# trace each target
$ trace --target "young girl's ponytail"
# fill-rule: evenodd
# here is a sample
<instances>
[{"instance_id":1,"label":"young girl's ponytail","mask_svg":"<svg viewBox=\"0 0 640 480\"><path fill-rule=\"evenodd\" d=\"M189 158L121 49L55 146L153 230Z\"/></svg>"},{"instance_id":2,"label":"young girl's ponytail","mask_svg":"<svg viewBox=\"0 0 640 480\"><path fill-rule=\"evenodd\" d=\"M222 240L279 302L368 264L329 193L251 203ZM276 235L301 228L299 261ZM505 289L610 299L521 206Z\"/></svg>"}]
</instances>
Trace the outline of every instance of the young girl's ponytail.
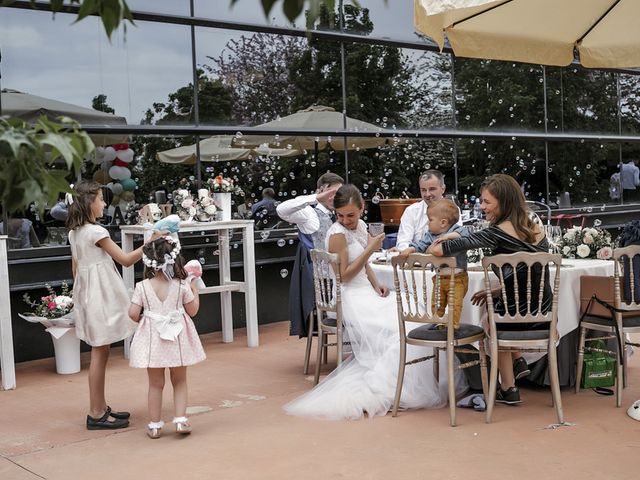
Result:
<instances>
[{"instance_id":1,"label":"young girl's ponytail","mask_svg":"<svg viewBox=\"0 0 640 480\"><path fill-rule=\"evenodd\" d=\"M67 194L65 201L68 205L68 218L66 223L66 227L71 230L88 223L97 223L91 212L91 205L102 188L101 185L94 181L83 181L77 183L73 189L73 194Z\"/></svg>"}]
</instances>

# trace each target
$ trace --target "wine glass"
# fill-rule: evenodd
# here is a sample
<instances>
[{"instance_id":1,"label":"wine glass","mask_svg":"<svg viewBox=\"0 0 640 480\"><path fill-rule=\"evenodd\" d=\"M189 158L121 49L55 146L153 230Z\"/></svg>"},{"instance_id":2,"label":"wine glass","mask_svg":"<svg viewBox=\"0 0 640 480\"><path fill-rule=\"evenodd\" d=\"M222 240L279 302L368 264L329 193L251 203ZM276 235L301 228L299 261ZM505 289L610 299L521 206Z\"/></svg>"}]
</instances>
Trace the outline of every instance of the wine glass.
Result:
<instances>
[{"instance_id":1,"label":"wine glass","mask_svg":"<svg viewBox=\"0 0 640 480\"><path fill-rule=\"evenodd\" d=\"M560 226L547 225L545 228L545 233L547 237L548 241L550 245L550 253L558 253L560 250L560 243L562 239L562 231Z\"/></svg>"}]
</instances>

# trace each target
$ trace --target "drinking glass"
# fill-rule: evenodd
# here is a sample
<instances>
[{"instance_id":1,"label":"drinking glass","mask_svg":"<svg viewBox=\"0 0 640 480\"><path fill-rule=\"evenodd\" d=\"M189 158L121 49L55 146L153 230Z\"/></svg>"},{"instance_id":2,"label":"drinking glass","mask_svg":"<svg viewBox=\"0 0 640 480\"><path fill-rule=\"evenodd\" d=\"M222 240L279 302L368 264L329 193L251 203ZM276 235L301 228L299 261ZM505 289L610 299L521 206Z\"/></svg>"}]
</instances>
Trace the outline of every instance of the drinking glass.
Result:
<instances>
[{"instance_id":1,"label":"drinking glass","mask_svg":"<svg viewBox=\"0 0 640 480\"><path fill-rule=\"evenodd\" d=\"M368 224L368 227L370 235L375 237L383 233L384 233L384 223L378 222L373 222Z\"/></svg>"}]
</instances>

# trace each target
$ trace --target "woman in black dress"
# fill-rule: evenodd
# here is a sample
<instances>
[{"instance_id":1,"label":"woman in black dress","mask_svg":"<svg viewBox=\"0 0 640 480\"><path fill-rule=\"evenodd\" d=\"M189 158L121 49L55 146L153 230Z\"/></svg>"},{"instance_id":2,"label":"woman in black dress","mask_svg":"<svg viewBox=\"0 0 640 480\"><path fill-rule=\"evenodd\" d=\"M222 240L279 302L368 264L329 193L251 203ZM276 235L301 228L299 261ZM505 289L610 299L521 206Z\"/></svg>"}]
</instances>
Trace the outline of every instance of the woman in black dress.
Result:
<instances>
[{"instance_id":1,"label":"woman in black dress","mask_svg":"<svg viewBox=\"0 0 640 480\"><path fill-rule=\"evenodd\" d=\"M465 238L434 243L428 252L438 256L452 256L459 252L479 248L488 248L495 254L523 252L548 252L548 242L541 227L531 219L520 187L513 177L502 174L496 174L487 178L481 186L481 207L490 226ZM500 374L500 387L496 401L501 403L514 404L520 403L519 393L514 381L531 373L520 352L499 352L498 367ZM527 273L525 265L516 267L515 275L509 266L502 267L507 289L508 306L498 296L494 294L494 308L496 312L504 312L507 308L511 313L515 313L515 286L517 285L520 295L520 303L517 307L522 313L526 313L526 293ZM542 307L543 311L547 311L551 308L552 298L548 270L546 270ZM472 296L472 304L477 305L485 304L486 299L484 290L476 293ZM532 269L532 285L539 284L542 267ZM538 289L533 289L532 296L532 306L538 303ZM516 328L536 328L536 324L517 325ZM511 326L502 324L500 328L505 329Z\"/></svg>"}]
</instances>

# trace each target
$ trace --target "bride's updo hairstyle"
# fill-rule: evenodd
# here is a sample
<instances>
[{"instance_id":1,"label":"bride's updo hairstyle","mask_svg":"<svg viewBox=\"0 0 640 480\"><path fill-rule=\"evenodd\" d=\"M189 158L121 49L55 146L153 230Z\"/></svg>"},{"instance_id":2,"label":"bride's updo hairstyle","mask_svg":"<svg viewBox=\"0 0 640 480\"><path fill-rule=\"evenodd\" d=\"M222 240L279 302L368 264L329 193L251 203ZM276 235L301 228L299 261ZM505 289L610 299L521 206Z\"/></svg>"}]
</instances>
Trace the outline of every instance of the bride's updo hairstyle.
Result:
<instances>
[{"instance_id":1,"label":"bride's updo hairstyle","mask_svg":"<svg viewBox=\"0 0 640 480\"><path fill-rule=\"evenodd\" d=\"M346 206L350 204L354 204L357 208L361 209L364 205L364 201L362 196L359 190L355 185L351 184L345 184L337 190L334 199L334 209L338 209Z\"/></svg>"}]
</instances>

